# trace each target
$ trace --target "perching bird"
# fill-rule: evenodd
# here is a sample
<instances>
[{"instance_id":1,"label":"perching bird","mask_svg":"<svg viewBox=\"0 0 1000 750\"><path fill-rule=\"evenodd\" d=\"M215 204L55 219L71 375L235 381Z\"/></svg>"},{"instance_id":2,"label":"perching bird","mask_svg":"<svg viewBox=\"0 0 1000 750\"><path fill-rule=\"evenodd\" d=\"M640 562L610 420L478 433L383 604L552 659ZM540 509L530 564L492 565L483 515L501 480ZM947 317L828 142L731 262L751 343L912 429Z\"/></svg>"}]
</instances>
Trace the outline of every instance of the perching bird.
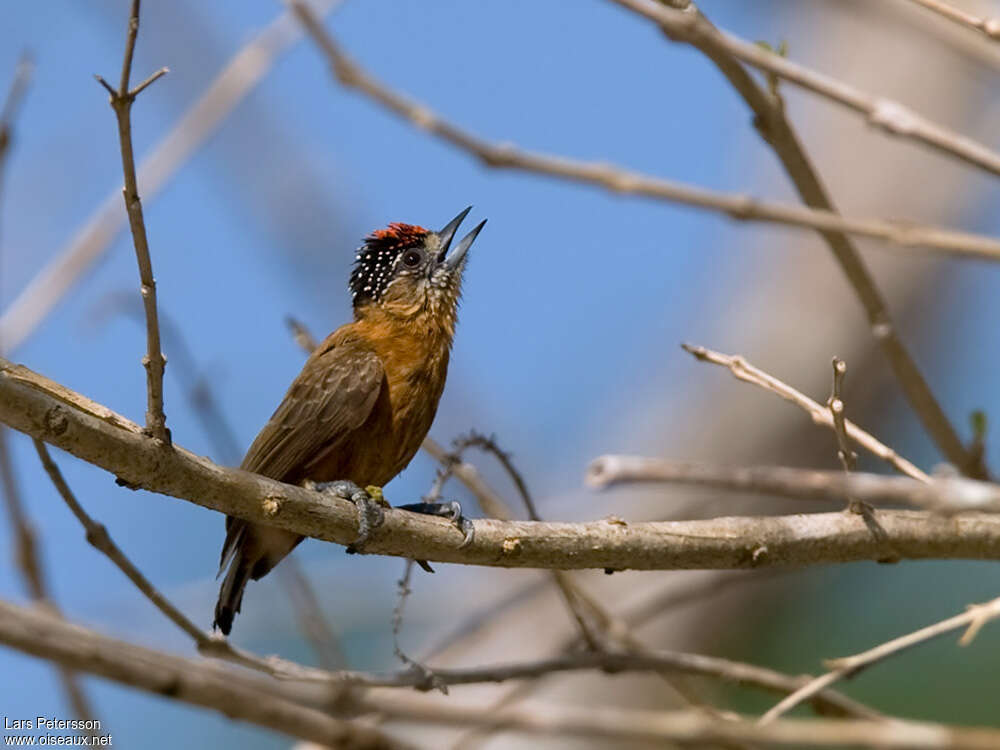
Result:
<instances>
[{"instance_id":1,"label":"perching bird","mask_svg":"<svg viewBox=\"0 0 1000 750\"><path fill-rule=\"evenodd\" d=\"M452 249L451 240L471 207L463 211L438 232L397 222L368 236L359 250L350 283L355 321L338 328L314 350L273 415L255 439L240 467L286 483L331 483L330 489L355 501L361 513L361 538L367 535L366 486L382 487L402 471L414 456L431 426L445 383L466 254L486 221L482 221ZM296 533L226 517L227 533L221 556L220 573L228 566L216 606L214 626L229 634L248 580L262 578L304 538ZM419 508L423 512L440 512L437 506Z\"/></svg>"}]
</instances>

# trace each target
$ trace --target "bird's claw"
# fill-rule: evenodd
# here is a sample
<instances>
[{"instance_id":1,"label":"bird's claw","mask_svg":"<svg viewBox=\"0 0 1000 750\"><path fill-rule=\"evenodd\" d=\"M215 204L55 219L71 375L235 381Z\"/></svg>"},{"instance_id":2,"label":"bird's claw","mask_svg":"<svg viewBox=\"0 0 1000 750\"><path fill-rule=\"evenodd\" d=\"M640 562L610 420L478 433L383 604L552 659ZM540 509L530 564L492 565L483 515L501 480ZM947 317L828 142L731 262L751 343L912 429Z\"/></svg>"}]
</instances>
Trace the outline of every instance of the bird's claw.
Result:
<instances>
[{"instance_id":1,"label":"bird's claw","mask_svg":"<svg viewBox=\"0 0 1000 750\"><path fill-rule=\"evenodd\" d=\"M397 508L413 512L447 518L463 533L463 541L459 548L467 547L474 539L474 527L471 521L464 516L459 502L455 501L447 502L424 502L401 505ZM426 560L414 560L425 572L434 573L433 569Z\"/></svg>"},{"instance_id":2,"label":"bird's claw","mask_svg":"<svg viewBox=\"0 0 1000 750\"><path fill-rule=\"evenodd\" d=\"M459 548L464 548L473 542L475 531L472 521L464 516L460 503L455 501L439 502L430 503L424 502L401 505L397 508L413 512L441 517L449 519L463 535L463 541Z\"/></svg>"},{"instance_id":3,"label":"bird's claw","mask_svg":"<svg viewBox=\"0 0 1000 750\"><path fill-rule=\"evenodd\" d=\"M347 554L354 554L362 552L372 533L384 520L383 508L386 504L380 487L372 486L363 488L347 479L321 483L307 482L307 488L339 497L348 500L354 504L358 512L358 536L346 549Z\"/></svg>"}]
</instances>

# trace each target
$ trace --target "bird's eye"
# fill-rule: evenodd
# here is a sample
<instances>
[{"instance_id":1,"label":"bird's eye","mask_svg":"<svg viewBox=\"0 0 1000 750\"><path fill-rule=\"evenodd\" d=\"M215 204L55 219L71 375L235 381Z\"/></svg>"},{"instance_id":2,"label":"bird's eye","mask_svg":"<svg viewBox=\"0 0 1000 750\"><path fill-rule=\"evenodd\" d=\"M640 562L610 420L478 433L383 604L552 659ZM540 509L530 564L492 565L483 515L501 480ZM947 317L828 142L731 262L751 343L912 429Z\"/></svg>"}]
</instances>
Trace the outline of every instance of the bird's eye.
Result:
<instances>
[{"instance_id":1,"label":"bird's eye","mask_svg":"<svg viewBox=\"0 0 1000 750\"><path fill-rule=\"evenodd\" d=\"M421 252L417 250L408 250L403 256L403 263L407 266L412 268L420 265L423 259L423 256Z\"/></svg>"}]
</instances>

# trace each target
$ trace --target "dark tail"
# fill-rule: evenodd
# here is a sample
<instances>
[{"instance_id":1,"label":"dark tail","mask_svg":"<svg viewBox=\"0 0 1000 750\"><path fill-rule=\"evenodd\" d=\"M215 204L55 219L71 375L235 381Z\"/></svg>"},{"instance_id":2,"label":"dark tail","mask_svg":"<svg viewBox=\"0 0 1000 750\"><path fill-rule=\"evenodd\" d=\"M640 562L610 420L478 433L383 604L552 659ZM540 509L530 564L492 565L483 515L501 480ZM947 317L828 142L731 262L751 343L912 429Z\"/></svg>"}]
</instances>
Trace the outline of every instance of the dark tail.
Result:
<instances>
[{"instance_id":1,"label":"dark tail","mask_svg":"<svg viewBox=\"0 0 1000 750\"><path fill-rule=\"evenodd\" d=\"M227 533L221 556L219 575L229 566L221 586L215 612L214 626L229 636L235 615L240 611L244 590L249 580L257 580L264 576L301 541L303 537L283 530L251 524L232 517L227 517L226 522Z\"/></svg>"},{"instance_id":2,"label":"dark tail","mask_svg":"<svg viewBox=\"0 0 1000 750\"><path fill-rule=\"evenodd\" d=\"M215 616L213 627L220 629L224 635L229 635L235 615L240 611L244 589L251 576L253 561L248 560L238 550L236 556L231 563L225 578L221 586L215 610Z\"/></svg>"},{"instance_id":3,"label":"dark tail","mask_svg":"<svg viewBox=\"0 0 1000 750\"><path fill-rule=\"evenodd\" d=\"M227 516L226 523L227 533L221 556L219 574L228 566L228 570L221 586L215 612L213 627L221 630L224 635L229 635L235 615L240 611L244 589L251 576L254 561L247 556L246 542L248 527L246 522Z\"/></svg>"}]
</instances>

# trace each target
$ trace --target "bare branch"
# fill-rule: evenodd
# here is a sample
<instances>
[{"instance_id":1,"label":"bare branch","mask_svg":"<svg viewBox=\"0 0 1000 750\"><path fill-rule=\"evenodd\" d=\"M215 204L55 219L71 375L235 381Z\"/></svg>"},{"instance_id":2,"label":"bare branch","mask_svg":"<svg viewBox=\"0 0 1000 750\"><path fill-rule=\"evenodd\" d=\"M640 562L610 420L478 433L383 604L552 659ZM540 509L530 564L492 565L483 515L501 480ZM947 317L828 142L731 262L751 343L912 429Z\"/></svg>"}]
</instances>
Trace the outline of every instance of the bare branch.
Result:
<instances>
[{"instance_id":1,"label":"bare branch","mask_svg":"<svg viewBox=\"0 0 1000 750\"><path fill-rule=\"evenodd\" d=\"M994 41L1000 40L1000 19L992 17L984 18L973 15L940 0L909 0L955 23L980 32L986 37Z\"/></svg>"},{"instance_id":2,"label":"bare branch","mask_svg":"<svg viewBox=\"0 0 1000 750\"><path fill-rule=\"evenodd\" d=\"M659 650L649 650L644 653L607 651L568 653L564 655L532 661L454 669L434 668L433 673L442 685L455 686L532 679L556 673L589 670L601 670L611 675L628 672L647 672L706 676L771 692L790 693L810 682L810 677L794 677L762 667L705 655ZM420 674L408 670L383 676L348 672L334 672L324 675L317 673L311 678L307 676L304 680L364 687L429 687ZM822 714L874 719L885 717L881 714L834 691L813 695L815 708Z\"/></svg>"},{"instance_id":3,"label":"bare branch","mask_svg":"<svg viewBox=\"0 0 1000 750\"><path fill-rule=\"evenodd\" d=\"M911 505L944 514L969 513L1000 513L1000 485L954 476L935 477L926 483L902 477L892 477L868 473L812 470L787 467L730 467L673 461L665 459L618 455L606 455L595 458L587 469L586 480L591 487L604 488L623 483L650 482L701 486L730 491L775 495L797 500L828 501L834 502L853 499L873 505L898 504Z\"/></svg>"},{"instance_id":4,"label":"bare branch","mask_svg":"<svg viewBox=\"0 0 1000 750\"><path fill-rule=\"evenodd\" d=\"M832 360L833 375L831 393L826 405L830 412L838 449L837 455L845 474L849 476L856 468L858 455L852 448L846 426L844 402L842 396L843 381L846 375L847 364L835 356ZM847 498L849 510L862 516L875 538L886 545L886 555L881 562L897 562L899 557L888 543L884 530L879 523L871 503L848 494Z\"/></svg>"},{"instance_id":5,"label":"bare branch","mask_svg":"<svg viewBox=\"0 0 1000 750\"><path fill-rule=\"evenodd\" d=\"M332 747L369 748L402 748L411 746L363 724L336 719L310 705L324 705L326 696L313 686L276 682L209 662L187 659L122 642L64 622L44 613L0 602L0 642L16 649L158 695L221 712L228 716ZM528 706L520 709L486 710L428 700L423 696L381 693L375 700L357 699L352 707L359 711L380 713L392 719L463 726L494 726L527 733L693 743L728 742L761 742L779 745L827 747L855 746L909 750L993 750L1000 742L1000 731L985 729L955 729L939 725L905 721L839 720L782 720L760 727L748 721L721 722L696 711L654 712L591 707Z\"/></svg>"},{"instance_id":6,"label":"bare branch","mask_svg":"<svg viewBox=\"0 0 1000 750\"><path fill-rule=\"evenodd\" d=\"M561 569L703 569L742 568L880 559L882 551L856 515L838 513L780 518L728 518L699 521L625 523L618 519L580 523L478 520L474 542L463 547L463 535L449 521L399 510L386 510L384 524L374 532L368 552L433 561L495 566ZM133 423L110 410L23 367L0 359L0 422L67 451L118 476L120 483L178 497L220 512L347 546L357 537L357 512L350 502L233 469L227 469L180 448L165 452ZM885 511L880 517L894 548L905 558L1000 559L1000 519L987 515L971 514L943 520L922 512Z\"/></svg>"},{"instance_id":7,"label":"bare branch","mask_svg":"<svg viewBox=\"0 0 1000 750\"><path fill-rule=\"evenodd\" d=\"M147 352L142 361L147 373L147 394L146 431L165 445L170 445L170 433L166 427L163 403L163 374L166 362L161 350L157 305L156 288L136 174L131 132L131 107L138 93L166 72L165 67L135 89L129 90L133 55L139 27L140 0L132 0L128 31L119 87L116 91L101 77L97 76L98 82L109 92L111 106L116 115L124 177L123 195L133 238L141 284L141 294L145 310L147 341Z\"/></svg>"},{"instance_id":8,"label":"bare branch","mask_svg":"<svg viewBox=\"0 0 1000 750\"><path fill-rule=\"evenodd\" d=\"M288 556L277 573L281 576L282 586L291 601L299 629L315 653L321 666L327 669L340 669L348 662L337 635L324 613L314 587L295 556Z\"/></svg>"},{"instance_id":9,"label":"bare branch","mask_svg":"<svg viewBox=\"0 0 1000 750\"><path fill-rule=\"evenodd\" d=\"M306 692L293 686L203 660L192 660L126 643L68 623L39 611L0 602L0 643L32 655L163 697L217 711L225 716L317 742L326 747L378 750L401 750L412 746L358 723L341 720L306 704L323 700L324 693Z\"/></svg>"},{"instance_id":10,"label":"bare branch","mask_svg":"<svg viewBox=\"0 0 1000 750\"><path fill-rule=\"evenodd\" d=\"M969 644L984 624L1000 616L1000 597L984 604L970 606L966 612L885 643L857 655L828 661L826 666L833 667L832 671L813 680L780 702L761 717L759 724L769 723L840 679L851 677L866 668L909 649L956 630L967 629L959 642L962 646Z\"/></svg>"},{"instance_id":11,"label":"bare branch","mask_svg":"<svg viewBox=\"0 0 1000 750\"><path fill-rule=\"evenodd\" d=\"M476 466L463 460L454 460L454 454L447 451L429 435L422 444L422 449L441 464L451 475L456 477L476 498L483 511L491 518L504 519L509 520L514 518L513 511L505 500L486 483Z\"/></svg>"},{"instance_id":12,"label":"bare branch","mask_svg":"<svg viewBox=\"0 0 1000 750\"><path fill-rule=\"evenodd\" d=\"M498 709L482 709L435 700L425 696L398 693L391 695L379 695L377 703L359 702L359 707L377 711L400 720L456 726L484 726L534 735L602 739L617 743L628 740L658 743L670 742L701 747L714 743L748 742L778 747L855 747L885 750L993 750L1000 745L1000 731L986 728L955 728L937 724L897 720L892 722L818 719L801 720L783 719L762 727L746 720L722 721L695 710L661 712L617 709L601 706L574 707L546 704Z\"/></svg>"},{"instance_id":13,"label":"bare branch","mask_svg":"<svg viewBox=\"0 0 1000 750\"><path fill-rule=\"evenodd\" d=\"M838 457L845 471L849 473L855 469L858 457L851 447L844 414L845 406L842 397L842 386L847 367L845 362L835 356L832 361L833 373L833 382L831 394L827 402L827 406L830 411L835 435L838 447Z\"/></svg>"},{"instance_id":14,"label":"bare branch","mask_svg":"<svg viewBox=\"0 0 1000 750\"><path fill-rule=\"evenodd\" d=\"M37 604L57 615L59 610L49 593L39 554L36 533L25 512L7 441L7 428L0 426L0 480L2 484L4 500L14 539L13 549L15 562L31 598ZM90 701L76 673L64 665L55 665L58 675L69 704L77 717L84 720L92 719L95 715Z\"/></svg>"},{"instance_id":15,"label":"bare branch","mask_svg":"<svg viewBox=\"0 0 1000 750\"><path fill-rule=\"evenodd\" d=\"M752 384L771 392L803 409L812 419L814 423L833 428L833 422L830 411L800 392L769 374L757 368L738 355L727 355L698 346L683 343L682 348L699 360L726 367L738 379ZM845 419L845 428L850 439L900 472L919 481L927 482L931 479L926 473L850 421Z\"/></svg>"},{"instance_id":16,"label":"bare branch","mask_svg":"<svg viewBox=\"0 0 1000 750\"><path fill-rule=\"evenodd\" d=\"M439 679L436 672L408 656L403 650L399 641L399 637L402 627L406 601L411 593L410 582L415 561L411 559L406 559L403 576L397 581L397 600L392 615L393 653L408 668L407 675L419 681L412 684L423 690L438 689L444 694L448 692L446 683ZM334 681L340 681L335 676Z\"/></svg>"},{"instance_id":17,"label":"bare branch","mask_svg":"<svg viewBox=\"0 0 1000 750\"><path fill-rule=\"evenodd\" d=\"M783 100L760 86L736 58L728 43L729 38L719 32L692 2L686 2L686 11L680 12L639 0L615 0L619 4L658 19L665 13L662 29L670 39L683 39L698 49L715 64L754 113L754 127L775 152L804 202L812 208L836 212L833 202L786 115ZM907 399L926 430L944 456L964 473L979 478L986 478L987 470L964 446L895 329L884 298L856 248L847 234L839 231L823 231L822 235L865 310L872 334L882 348ZM737 43L737 47L747 46L765 59L785 62L784 58L765 51L756 45ZM690 33L686 36L666 21L681 23Z\"/></svg>"},{"instance_id":18,"label":"bare branch","mask_svg":"<svg viewBox=\"0 0 1000 750\"><path fill-rule=\"evenodd\" d=\"M869 124L897 137L914 140L975 167L1000 176L1000 155L987 147L931 121L897 102L865 93L842 81L810 69L760 46L746 41L718 29L690 4L687 11L673 9L651 0L612 0L618 4L658 24L672 40L689 43L703 50L710 48L729 57L737 59L863 115Z\"/></svg>"},{"instance_id":19,"label":"bare branch","mask_svg":"<svg viewBox=\"0 0 1000 750\"><path fill-rule=\"evenodd\" d=\"M265 76L279 56L302 37L301 27L291 12L284 12L237 52L162 140L158 142L138 166L138 182L142 185L147 202L156 195L188 159ZM120 208L120 193L115 191L104 199L96 211L72 238L20 293L0 318L0 338L10 350L20 346L64 295L107 250L123 224ZM340 0L322 0L316 3L316 12L322 16L338 4Z\"/></svg>"},{"instance_id":20,"label":"bare branch","mask_svg":"<svg viewBox=\"0 0 1000 750\"><path fill-rule=\"evenodd\" d=\"M542 521L524 478L507 453L501 449L494 439L471 431L468 436L460 437L455 441L453 453L442 460L443 471L450 473L462 460L462 454L466 449L474 447L494 457L510 478L516 488L530 520L535 521ZM580 586L564 571L552 571L552 579L558 590L587 647L592 650L600 650L602 645L598 637L592 630L584 610L586 606L592 613L600 609L599 605L583 592ZM514 519L513 511L491 490L489 499L494 502L498 501L504 505L502 514L493 517L507 520ZM468 488L475 493L479 487L467 484ZM607 614L600 612L602 618L607 619Z\"/></svg>"},{"instance_id":21,"label":"bare branch","mask_svg":"<svg viewBox=\"0 0 1000 750\"><path fill-rule=\"evenodd\" d=\"M721 212L736 220L759 221L813 229L823 232L843 232L885 241L896 247L918 247L977 257L1000 258L1000 243L993 239L909 222L880 219L855 219L843 217L826 207L806 207L760 200L744 195L723 193L637 173L614 165L576 161L561 157L522 150L508 143L489 142L445 120L422 104L414 102L390 89L363 70L342 52L335 41L301 0L287 0L327 57L334 74L343 85L356 89L419 128L446 141L478 159L487 167L524 171L597 186L615 193L643 196Z\"/></svg>"}]
</instances>

